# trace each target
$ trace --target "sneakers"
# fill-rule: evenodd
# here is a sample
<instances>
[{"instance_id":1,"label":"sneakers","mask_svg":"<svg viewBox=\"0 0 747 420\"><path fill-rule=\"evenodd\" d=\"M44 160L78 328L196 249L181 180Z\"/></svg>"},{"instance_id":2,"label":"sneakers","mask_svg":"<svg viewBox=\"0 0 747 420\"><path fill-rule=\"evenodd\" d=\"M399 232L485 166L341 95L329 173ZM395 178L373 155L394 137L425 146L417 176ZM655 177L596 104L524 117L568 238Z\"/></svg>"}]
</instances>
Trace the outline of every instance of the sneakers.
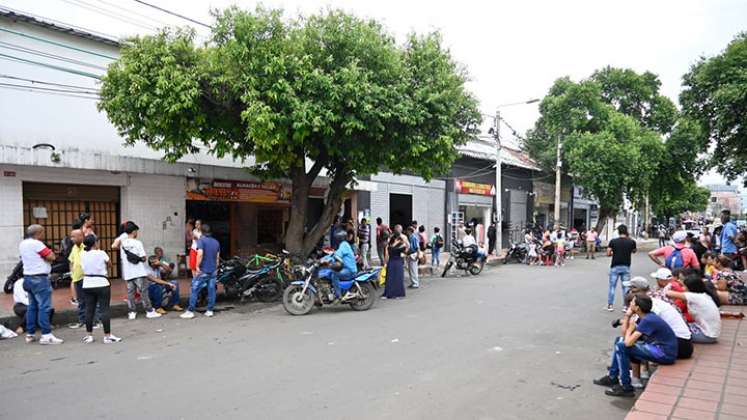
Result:
<instances>
[{"instance_id":1,"label":"sneakers","mask_svg":"<svg viewBox=\"0 0 747 420\"><path fill-rule=\"evenodd\" d=\"M136 312L129 312L128 315L128 319L131 320L135 320L137 315Z\"/></svg>"},{"instance_id":2,"label":"sneakers","mask_svg":"<svg viewBox=\"0 0 747 420\"><path fill-rule=\"evenodd\" d=\"M150 319L157 318L158 318L162 316L161 313L158 312L154 310L150 310L152 311L146 312L146 318Z\"/></svg>"},{"instance_id":3,"label":"sneakers","mask_svg":"<svg viewBox=\"0 0 747 420\"><path fill-rule=\"evenodd\" d=\"M214 316L214 312L212 310L208 310L203 314L207 317L212 317Z\"/></svg>"},{"instance_id":4,"label":"sneakers","mask_svg":"<svg viewBox=\"0 0 747 420\"><path fill-rule=\"evenodd\" d=\"M613 378L608 375L605 375L604 377L597 379L593 380L593 384L607 387L611 387L619 384L619 382L618 378Z\"/></svg>"},{"instance_id":5,"label":"sneakers","mask_svg":"<svg viewBox=\"0 0 747 420\"><path fill-rule=\"evenodd\" d=\"M183 309L180 305L176 304L169 309L171 310L179 312L183 311Z\"/></svg>"},{"instance_id":6,"label":"sneakers","mask_svg":"<svg viewBox=\"0 0 747 420\"><path fill-rule=\"evenodd\" d=\"M613 305L607 305L606 310L613 313L614 309Z\"/></svg>"},{"instance_id":7,"label":"sneakers","mask_svg":"<svg viewBox=\"0 0 747 420\"><path fill-rule=\"evenodd\" d=\"M64 340L60 339L56 337L50 333L51 334L45 335L43 335L39 341L39 344L44 345L55 345L64 343Z\"/></svg>"},{"instance_id":8,"label":"sneakers","mask_svg":"<svg viewBox=\"0 0 747 420\"><path fill-rule=\"evenodd\" d=\"M180 318L185 319L191 319L195 317L194 313L188 310L189 311L186 311L180 315Z\"/></svg>"},{"instance_id":9,"label":"sneakers","mask_svg":"<svg viewBox=\"0 0 747 420\"><path fill-rule=\"evenodd\" d=\"M25 338L25 342L27 343L31 343L35 341L36 341L36 336L32 335L26 335Z\"/></svg>"},{"instance_id":10,"label":"sneakers","mask_svg":"<svg viewBox=\"0 0 747 420\"><path fill-rule=\"evenodd\" d=\"M86 344L90 344L94 342L95 340L93 336L89 335L87 335L82 339L82 343Z\"/></svg>"},{"instance_id":11,"label":"sneakers","mask_svg":"<svg viewBox=\"0 0 747 420\"><path fill-rule=\"evenodd\" d=\"M605 394L609 396L624 397L635 397L635 392L633 387L626 388L619 384L616 384L611 388L605 391Z\"/></svg>"},{"instance_id":12,"label":"sneakers","mask_svg":"<svg viewBox=\"0 0 747 420\"><path fill-rule=\"evenodd\" d=\"M155 311L160 314L163 315L167 313L168 312L164 309L159 307Z\"/></svg>"},{"instance_id":13,"label":"sneakers","mask_svg":"<svg viewBox=\"0 0 747 420\"><path fill-rule=\"evenodd\" d=\"M641 379L633 377L632 379L631 377L631 386L635 389L643 389L644 387L644 385Z\"/></svg>"},{"instance_id":14,"label":"sneakers","mask_svg":"<svg viewBox=\"0 0 747 420\"><path fill-rule=\"evenodd\" d=\"M122 341L122 339L118 337L111 334L109 336L105 336L103 340L104 344L108 344L117 343Z\"/></svg>"},{"instance_id":15,"label":"sneakers","mask_svg":"<svg viewBox=\"0 0 747 420\"><path fill-rule=\"evenodd\" d=\"M76 323L72 323L68 325L68 328L73 329L78 329L84 326L84 324L77 322Z\"/></svg>"}]
</instances>

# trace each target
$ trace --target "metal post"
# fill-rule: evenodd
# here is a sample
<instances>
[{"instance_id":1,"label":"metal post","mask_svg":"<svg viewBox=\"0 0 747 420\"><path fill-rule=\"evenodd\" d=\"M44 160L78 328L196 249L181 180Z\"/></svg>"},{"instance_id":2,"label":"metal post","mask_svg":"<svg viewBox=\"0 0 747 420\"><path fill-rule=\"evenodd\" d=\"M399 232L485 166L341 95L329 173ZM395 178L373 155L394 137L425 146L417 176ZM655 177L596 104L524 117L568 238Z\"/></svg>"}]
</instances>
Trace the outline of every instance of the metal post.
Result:
<instances>
[{"instance_id":1,"label":"metal post","mask_svg":"<svg viewBox=\"0 0 747 420\"><path fill-rule=\"evenodd\" d=\"M554 224L560 225L560 207L561 185L561 170L562 166L561 157L561 144L560 137L559 135L557 140L556 163L556 176L555 195Z\"/></svg>"},{"instance_id":2,"label":"metal post","mask_svg":"<svg viewBox=\"0 0 747 420\"><path fill-rule=\"evenodd\" d=\"M500 111L496 109L495 124L496 152L496 180L495 184L496 204L496 255L500 256L502 251L502 171L501 149L500 128Z\"/></svg>"}]
</instances>

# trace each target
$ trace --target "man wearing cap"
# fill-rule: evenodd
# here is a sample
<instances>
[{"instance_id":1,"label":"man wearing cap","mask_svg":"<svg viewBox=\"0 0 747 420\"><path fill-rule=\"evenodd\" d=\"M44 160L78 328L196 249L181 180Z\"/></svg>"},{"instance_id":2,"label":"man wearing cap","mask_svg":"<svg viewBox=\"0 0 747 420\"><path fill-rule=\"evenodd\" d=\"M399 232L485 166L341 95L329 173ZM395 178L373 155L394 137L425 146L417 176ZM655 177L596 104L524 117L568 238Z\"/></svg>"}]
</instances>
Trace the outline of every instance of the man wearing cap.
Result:
<instances>
[{"instance_id":1,"label":"man wearing cap","mask_svg":"<svg viewBox=\"0 0 747 420\"><path fill-rule=\"evenodd\" d=\"M700 265L697 256L693 250L685 246L687 235L686 231L677 231L672 236L672 241L675 246L669 245L659 248L648 253L650 259L660 267L665 267L671 270L686 268L700 269ZM664 257L663 263L659 257Z\"/></svg>"},{"instance_id":2,"label":"man wearing cap","mask_svg":"<svg viewBox=\"0 0 747 420\"><path fill-rule=\"evenodd\" d=\"M660 268L655 272L649 275L656 280L658 288L650 295L673 305L682 315L686 322L693 322L693 318L688 311L687 302L680 299L672 299L666 296L666 292L669 290L680 292L685 292L686 290L684 286L675 278L670 270L666 268Z\"/></svg>"},{"instance_id":3,"label":"man wearing cap","mask_svg":"<svg viewBox=\"0 0 747 420\"><path fill-rule=\"evenodd\" d=\"M639 276L630 280L630 291L628 295L630 299L638 293L645 293L652 298L652 311L666 322L673 331L677 339L678 347L677 359L686 359L691 357L693 350L691 338L691 333L683 317L677 309L669 303L663 300L653 296L647 279Z\"/></svg>"}]
</instances>

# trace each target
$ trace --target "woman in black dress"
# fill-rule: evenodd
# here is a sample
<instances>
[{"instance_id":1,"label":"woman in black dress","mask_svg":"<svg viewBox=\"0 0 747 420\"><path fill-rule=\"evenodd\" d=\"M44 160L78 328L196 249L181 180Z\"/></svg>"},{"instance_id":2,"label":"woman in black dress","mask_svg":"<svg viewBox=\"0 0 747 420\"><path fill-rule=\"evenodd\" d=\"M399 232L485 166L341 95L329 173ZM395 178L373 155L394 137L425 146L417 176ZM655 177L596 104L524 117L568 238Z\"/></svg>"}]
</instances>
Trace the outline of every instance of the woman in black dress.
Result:
<instances>
[{"instance_id":1,"label":"woman in black dress","mask_svg":"<svg viewBox=\"0 0 747 420\"><path fill-rule=\"evenodd\" d=\"M407 252L409 246L407 238L402 233L402 229L401 225L396 225L393 234L389 241L387 249L386 283L383 298L392 299L405 297L404 274L404 261L402 255Z\"/></svg>"}]
</instances>

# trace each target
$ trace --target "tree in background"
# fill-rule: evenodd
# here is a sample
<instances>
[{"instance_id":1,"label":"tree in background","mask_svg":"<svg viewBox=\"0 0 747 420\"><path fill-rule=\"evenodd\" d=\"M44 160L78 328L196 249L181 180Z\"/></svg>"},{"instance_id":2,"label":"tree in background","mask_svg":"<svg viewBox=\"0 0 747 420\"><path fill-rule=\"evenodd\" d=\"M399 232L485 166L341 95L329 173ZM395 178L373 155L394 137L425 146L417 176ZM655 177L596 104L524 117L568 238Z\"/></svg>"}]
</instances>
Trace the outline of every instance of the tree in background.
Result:
<instances>
[{"instance_id":1,"label":"tree in background","mask_svg":"<svg viewBox=\"0 0 747 420\"><path fill-rule=\"evenodd\" d=\"M540 105L541 115L533 129L529 131L525 145L528 152L546 168L554 168L557 140L562 139L562 158L565 170L574 177L574 181L599 201L600 209L597 228L602 229L607 217L616 215L626 196L638 203L652 188L659 163L666 155L661 136L670 131L677 111L671 101L658 93L660 81L650 73L639 75L632 71L607 67L594 73L590 78L576 83L567 78L557 79Z\"/></svg>"},{"instance_id":2,"label":"tree in background","mask_svg":"<svg viewBox=\"0 0 747 420\"><path fill-rule=\"evenodd\" d=\"M103 81L99 108L105 112L129 145L141 141L162 152L170 162L203 149L219 157L227 156L244 163L260 176L288 178L292 183L291 214L284 243L290 252L298 256L307 254L317 244L341 207L344 191L357 177L373 174L384 168L397 174L405 170L427 178L447 172L457 155L455 147L474 134L468 127L475 127L480 118L475 99L465 90L466 72L454 62L437 33L422 36L410 35L402 47L375 21L363 20L336 10L290 21L283 18L281 11L257 8L253 13L232 8L216 14L211 43L195 47L192 31L164 30L159 35L134 38L122 51L121 59L111 65ZM305 232L308 194L314 180L322 174L330 179L323 213L310 230Z\"/></svg>"},{"instance_id":3,"label":"tree in background","mask_svg":"<svg viewBox=\"0 0 747 420\"><path fill-rule=\"evenodd\" d=\"M732 40L721 54L710 58L702 57L683 77L684 91L679 95L684 114L703 126L698 151L709 152L710 158L708 163L729 180L733 180L747 172L747 33L742 33Z\"/></svg>"}]
</instances>

